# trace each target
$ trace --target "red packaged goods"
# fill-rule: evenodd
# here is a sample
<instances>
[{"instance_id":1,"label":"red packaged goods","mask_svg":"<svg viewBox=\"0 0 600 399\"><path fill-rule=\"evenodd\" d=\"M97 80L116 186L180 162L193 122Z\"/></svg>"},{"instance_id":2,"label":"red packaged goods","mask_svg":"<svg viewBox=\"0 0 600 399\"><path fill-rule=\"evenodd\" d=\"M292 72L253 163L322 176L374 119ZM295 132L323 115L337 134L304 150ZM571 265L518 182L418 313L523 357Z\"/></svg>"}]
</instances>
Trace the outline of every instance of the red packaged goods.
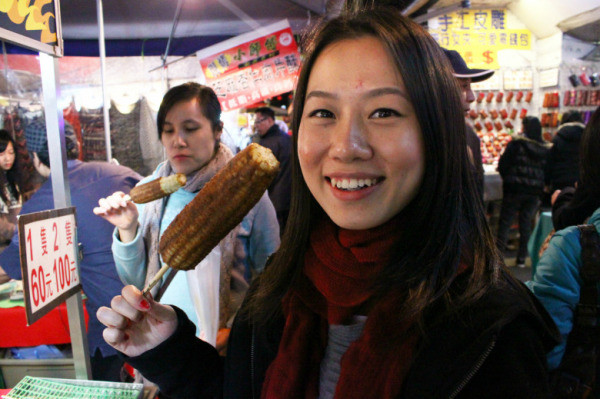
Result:
<instances>
[{"instance_id":1,"label":"red packaged goods","mask_svg":"<svg viewBox=\"0 0 600 399\"><path fill-rule=\"evenodd\" d=\"M496 96L496 102L501 102L503 98L504 93L502 92L498 92Z\"/></svg>"},{"instance_id":2,"label":"red packaged goods","mask_svg":"<svg viewBox=\"0 0 600 399\"><path fill-rule=\"evenodd\" d=\"M563 104L564 106L568 106L569 105L572 93L572 91L566 90L564 94Z\"/></svg>"},{"instance_id":3,"label":"red packaged goods","mask_svg":"<svg viewBox=\"0 0 600 399\"><path fill-rule=\"evenodd\" d=\"M545 93L544 96L543 102L542 106L547 108L550 101L550 93Z\"/></svg>"},{"instance_id":4,"label":"red packaged goods","mask_svg":"<svg viewBox=\"0 0 600 399\"><path fill-rule=\"evenodd\" d=\"M510 129L514 128L513 127L513 125L511 121L509 120L508 120L504 122L505 127L509 128Z\"/></svg>"},{"instance_id":5,"label":"red packaged goods","mask_svg":"<svg viewBox=\"0 0 600 399\"><path fill-rule=\"evenodd\" d=\"M484 100L485 97L485 93L481 92L479 92L477 96L477 102L480 103Z\"/></svg>"},{"instance_id":6,"label":"red packaged goods","mask_svg":"<svg viewBox=\"0 0 600 399\"><path fill-rule=\"evenodd\" d=\"M481 109L479 112L479 113L483 119L487 118L488 114L486 110L485 109Z\"/></svg>"},{"instance_id":7,"label":"red packaged goods","mask_svg":"<svg viewBox=\"0 0 600 399\"><path fill-rule=\"evenodd\" d=\"M487 95L486 100L486 102L491 103L494 97L494 93L493 92L489 92Z\"/></svg>"},{"instance_id":8,"label":"red packaged goods","mask_svg":"<svg viewBox=\"0 0 600 399\"><path fill-rule=\"evenodd\" d=\"M526 115L527 117L527 111L528 113L527 109L523 108L522 108L520 112L519 118L521 119L525 118Z\"/></svg>"},{"instance_id":9,"label":"red packaged goods","mask_svg":"<svg viewBox=\"0 0 600 399\"><path fill-rule=\"evenodd\" d=\"M518 102L520 102L522 100L523 96L523 92L522 91L518 91L520 92L517 92L515 100Z\"/></svg>"},{"instance_id":10,"label":"red packaged goods","mask_svg":"<svg viewBox=\"0 0 600 399\"><path fill-rule=\"evenodd\" d=\"M503 127L503 125L500 121L496 121L494 125L497 131L501 131Z\"/></svg>"},{"instance_id":11,"label":"red packaged goods","mask_svg":"<svg viewBox=\"0 0 600 399\"><path fill-rule=\"evenodd\" d=\"M492 119L496 119L498 116L498 111L494 109L490 111L490 114Z\"/></svg>"},{"instance_id":12,"label":"red packaged goods","mask_svg":"<svg viewBox=\"0 0 600 399\"><path fill-rule=\"evenodd\" d=\"M493 126L491 122L490 121L486 121L485 124L485 128L486 126L487 131L491 131L493 130Z\"/></svg>"},{"instance_id":13,"label":"red packaged goods","mask_svg":"<svg viewBox=\"0 0 600 399\"><path fill-rule=\"evenodd\" d=\"M483 127L480 122L476 122L474 125L475 130L478 132L482 130L483 128Z\"/></svg>"},{"instance_id":14,"label":"red packaged goods","mask_svg":"<svg viewBox=\"0 0 600 399\"><path fill-rule=\"evenodd\" d=\"M510 119L514 120L516 118L518 111L516 108L513 108L511 111L510 115Z\"/></svg>"},{"instance_id":15,"label":"red packaged goods","mask_svg":"<svg viewBox=\"0 0 600 399\"><path fill-rule=\"evenodd\" d=\"M552 99L553 98L552 106L554 107L558 107L560 102L560 96L559 92L555 92L554 91Z\"/></svg>"},{"instance_id":16,"label":"red packaged goods","mask_svg":"<svg viewBox=\"0 0 600 399\"><path fill-rule=\"evenodd\" d=\"M531 91L527 92L527 93L525 97L525 101L529 103L530 102L531 102L533 96L533 92Z\"/></svg>"},{"instance_id":17,"label":"red packaged goods","mask_svg":"<svg viewBox=\"0 0 600 399\"><path fill-rule=\"evenodd\" d=\"M477 119L478 115L477 111L473 109L470 109L468 115L469 113L469 117L474 120Z\"/></svg>"},{"instance_id":18,"label":"red packaged goods","mask_svg":"<svg viewBox=\"0 0 600 399\"><path fill-rule=\"evenodd\" d=\"M558 125L558 112L553 112L551 117L550 126L553 127L557 127Z\"/></svg>"},{"instance_id":19,"label":"red packaged goods","mask_svg":"<svg viewBox=\"0 0 600 399\"><path fill-rule=\"evenodd\" d=\"M590 85L590 81L588 77L585 73L582 73L579 77L581 82L584 86L588 86Z\"/></svg>"},{"instance_id":20,"label":"red packaged goods","mask_svg":"<svg viewBox=\"0 0 600 399\"><path fill-rule=\"evenodd\" d=\"M506 101L507 103L511 101L512 101L514 93L511 91L507 93L506 97Z\"/></svg>"},{"instance_id":21,"label":"red packaged goods","mask_svg":"<svg viewBox=\"0 0 600 399\"><path fill-rule=\"evenodd\" d=\"M506 109L502 109L500 112L500 115L502 119L506 119L508 115L508 113Z\"/></svg>"},{"instance_id":22,"label":"red packaged goods","mask_svg":"<svg viewBox=\"0 0 600 399\"><path fill-rule=\"evenodd\" d=\"M546 127L549 126L549 114L545 113L544 112L541 116L541 118L540 123L542 127Z\"/></svg>"}]
</instances>

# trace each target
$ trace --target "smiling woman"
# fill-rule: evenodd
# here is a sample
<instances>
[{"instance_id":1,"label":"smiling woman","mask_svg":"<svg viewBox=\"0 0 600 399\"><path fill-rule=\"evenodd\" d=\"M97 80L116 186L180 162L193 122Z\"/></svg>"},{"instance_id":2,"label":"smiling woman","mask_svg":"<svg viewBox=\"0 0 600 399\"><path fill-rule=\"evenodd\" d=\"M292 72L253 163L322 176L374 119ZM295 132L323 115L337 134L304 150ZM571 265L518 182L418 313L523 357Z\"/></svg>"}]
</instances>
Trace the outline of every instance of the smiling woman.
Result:
<instances>
[{"instance_id":1,"label":"smiling woman","mask_svg":"<svg viewBox=\"0 0 600 399\"><path fill-rule=\"evenodd\" d=\"M102 309L98 315L107 326L105 339L131 357L127 359L172 397L355 398L539 398L548 396L544 351L555 345L555 328L530 292L505 270L495 248L469 169L459 89L445 55L428 33L393 9L371 8L325 21L311 33L294 97L291 211L281 245L259 278L235 320L223 369L215 352L190 336L191 324L178 309L152 302L142 307L142 295L133 287L126 287L111 309Z\"/></svg>"},{"instance_id":2,"label":"smiling woman","mask_svg":"<svg viewBox=\"0 0 600 399\"><path fill-rule=\"evenodd\" d=\"M414 198L420 186L425 167L425 161L422 138L418 122L410 100L406 97L404 84L390 57L379 40L372 37L366 37L356 40L343 40L327 48L315 63L307 88L307 94L298 137L298 151L300 164L307 186L321 207L338 226L350 229L366 229L378 226L392 218Z\"/></svg>"}]
</instances>

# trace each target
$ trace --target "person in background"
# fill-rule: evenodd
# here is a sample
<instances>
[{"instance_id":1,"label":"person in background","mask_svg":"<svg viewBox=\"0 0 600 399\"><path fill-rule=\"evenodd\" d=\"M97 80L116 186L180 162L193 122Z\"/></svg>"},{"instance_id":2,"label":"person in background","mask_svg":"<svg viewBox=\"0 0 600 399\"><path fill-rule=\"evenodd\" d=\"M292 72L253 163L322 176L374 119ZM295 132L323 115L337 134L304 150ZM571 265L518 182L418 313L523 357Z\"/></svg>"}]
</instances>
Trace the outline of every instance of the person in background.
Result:
<instances>
[{"instance_id":1,"label":"person in background","mask_svg":"<svg viewBox=\"0 0 600 399\"><path fill-rule=\"evenodd\" d=\"M454 75L457 79L461 92L461 102L465 115L470 110L470 106L475 100L475 96L471 88L471 84L489 79L494 74L494 70L470 69L464 60L458 52L454 50L443 49L445 54L452 66ZM466 133L469 156L473 169L473 174L477 184L476 186L479 191L482 202L484 194L484 172L482 160L480 139L469 123L466 123Z\"/></svg>"},{"instance_id":2,"label":"person in background","mask_svg":"<svg viewBox=\"0 0 600 399\"><path fill-rule=\"evenodd\" d=\"M557 190L561 190L566 187L574 187L579 178L580 143L582 134L585 127L581 112L574 110L565 112L562 116L561 120L561 124L552 141L552 147L548 155L545 173L546 192L553 193Z\"/></svg>"},{"instance_id":3,"label":"person in background","mask_svg":"<svg viewBox=\"0 0 600 399\"><path fill-rule=\"evenodd\" d=\"M163 265L158 252L159 239L172 220L197 194L208 181L222 169L233 156L231 150L220 142L223 126L220 103L212 88L192 82L188 82L170 89L164 96L157 114L158 135L168 159L159 165L153 174L140 183L181 172L187 176L187 184L166 198L139 205L124 199L124 192L116 192L106 198L100 198L94 212L115 226L112 248L118 273L122 280L141 289L149 282ZM279 229L273 206L266 193L244 218L240 227L226 236L196 268L186 271L170 270L151 292L153 296L159 295L164 302L176 304L198 325L198 336L222 351L226 346L231 319L241 303L251 277L263 270L267 257L279 247Z\"/></svg>"},{"instance_id":4,"label":"person in background","mask_svg":"<svg viewBox=\"0 0 600 399\"><path fill-rule=\"evenodd\" d=\"M256 118L254 124L259 137L257 143L270 149L280 163L280 171L269 187L268 192L277 214L281 234L283 234L287 219L290 207L291 183L291 169L290 165L291 149L291 139L289 135L283 132L275 122L275 118L274 111L267 107L262 107L255 110Z\"/></svg>"},{"instance_id":5,"label":"person in background","mask_svg":"<svg viewBox=\"0 0 600 399\"><path fill-rule=\"evenodd\" d=\"M89 316L87 333L93 380L121 381L121 369L124 361L118 357L116 351L102 339L102 326L95 315L99 307L109 305L112 298L120 292L123 286L117 274L111 251L111 242L112 224L97 218L92 211L96 204L98 197L105 196L117 190L128 192L142 177L129 168L102 162L84 162L77 160L78 154L77 142L73 131L65 128L65 140L67 148L67 173L71 197L71 203L76 209L77 235L82 256L79 265L82 289L87 298L85 303ZM21 214L30 213L53 209L54 201L52 186L52 176L22 205ZM18 233L15 231L10 244L0 255L0 265L12 279L22 279L20 262ZM49 168L48 151L43 151L35 155L34 162L40 174L48 176Z\"/></svg>"},{"instance_id":6,"label":"person in background","mask_svg":"<svg viewBox=\"0 0 600 399\"><path fill-rule=\"evenodd\" d=\"M15 141L7 130L0 129L0 251L8 245L16 230L17 216L21 208L23 201L21 193L21 188L23 184L19 166L18 157L16 152ZM5 276L2 280L6 280Z\"/></svg>"},{"instance_id":7,"label":"person in background","mask_svg":"<svg viewBox=\"0 0 600 399\"><path fill-rule=\"evenodd\" d=\"M600 156L600 106L592 115L586 127L582 136L580 148L580 179L576 187L566 187L562 190L557 190L553 193L552 200L552 217L553 225L556 231L563 229L569 226L581 224L600 206L600 168L597 167L595 158Z\"/></svg>"},{"instance_id":8,"label":"person in background","mask_svg":"<svg viewBox=\"0 0 600 399\"><path fill-rule=\"evenodd\" d=\"M550 240L548 247L540 259L531 281L526 282L528 286L539 299L550 314L557 326L562 337L561 343L548 353L547 358L549 369L553 370L558 367L564 354L568 335L572 329L575 308L580 299L581 283L580 269L582 264L581 254L580 231L575 224L557 231ZM586 216L582 214L577 216L578 224L588 223L593 224L600 232L600 109L597 109L592 116L581 138L582 147L581 158L581 184L586 187L587 195L594 196L593 200L598 204L596 209Z\"/></svg>"},{"instance_id":9,"label":"person in background","mask_svg":"<svg viewBox=\"0 0 600 399\"><path fill-rule=\"evenodd\" d=\"M541 196L544 190L544 169L549 149L542 139L541 123L537 117L527 116L522 120L522 135L510 141L499 160L498 169L503 181L503 196L497 236L497 244L501 252L506 252L509 231L515 216L518 212L519 243L516 261L516 267L525 267L525 260L527 256L527 244L532 230L532 226L535 216L539 209Z\"/></svg>"},{"instance_id":10,"label":"person in background","mask_svg":"<svg viewBox=\"0 0 600 399\"><path fill-rule=\"evenodd\" d=\"M293 192L288 225L280 247L253 286L233 326L224 366L213 347L193 337L194 327L180 310L143 297L138 288L128 285L109 307L100 309L98 316L105 324L104 338L119 350L169 397L282 398L544 398L549 394L544 355L556 342L555 326L533 295L503 267L476 191L467 152L459 90L450 65L434 39L422 27L394 10L373 8L355 13L348 11L315 29L298 79L293 118Z\"/></svg>"}]
</instances>

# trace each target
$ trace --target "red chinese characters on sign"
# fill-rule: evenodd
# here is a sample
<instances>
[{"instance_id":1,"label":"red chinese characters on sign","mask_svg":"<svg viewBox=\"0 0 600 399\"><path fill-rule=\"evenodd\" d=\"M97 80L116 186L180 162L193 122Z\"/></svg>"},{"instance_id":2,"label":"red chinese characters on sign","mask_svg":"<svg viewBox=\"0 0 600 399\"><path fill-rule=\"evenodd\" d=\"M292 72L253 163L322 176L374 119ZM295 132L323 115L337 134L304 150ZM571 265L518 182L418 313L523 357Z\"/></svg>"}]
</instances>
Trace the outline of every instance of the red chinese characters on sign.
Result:
<instances>
[{"instance_id":1,"label":"red chinese characters on sign","mask_svg":"<svg viewBox=\"0 0 600 399\"><path fill-rule=\"evenodd\" d=\"M77 264L76 227L74 208L66 208L58 210L46 211L23 215L19 219L19 237L21 249L21 258L27 314L29 325L74 292L80 289L80 281Z\"/></svg>"},{"instance_id":2,"label":"red chinese characters on sign","mask_svg":"<svg viewBox=\"0 0 600 399\"><path fill-rule=\"evenodd\" d=\"M211 86L219 98L223 111L228 111L248 106L252 104L272 97L279 94L293 90L300 65L300 58L295 40L289 26L281 28L281 24L275 24L269 32L269 27L265 28L268 33L260 32L261 36L248 39L249 35L243 35L199 52L197 54L207 85ZM231 46L237 40L238 44Z\"/></svg>"}]
</instances>

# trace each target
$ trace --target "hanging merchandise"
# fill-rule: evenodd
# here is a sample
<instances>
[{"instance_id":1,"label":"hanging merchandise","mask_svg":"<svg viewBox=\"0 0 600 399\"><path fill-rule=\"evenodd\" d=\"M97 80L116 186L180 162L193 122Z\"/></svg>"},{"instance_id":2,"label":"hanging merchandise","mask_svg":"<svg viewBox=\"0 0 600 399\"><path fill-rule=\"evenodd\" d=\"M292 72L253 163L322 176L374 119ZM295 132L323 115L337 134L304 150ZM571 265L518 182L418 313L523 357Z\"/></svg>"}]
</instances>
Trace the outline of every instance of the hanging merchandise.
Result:
<instances>
[{"instance_id":1,"label":"hanging merchandise","mask_svg":"<svg viewBox=\"0 0 600 399\"><path fill-rule=\"evenodd\" d=\"M120 164L129 167L142 175L149 175L153 170L147 170L144 164L140 144L139 132L140 116L140 101L136 102L132 111L128 113L121 113L112 101L109 111L111 134L111 143L112 157L117 160Z\"/></svg>"},{"instance_id":2,"label":"hanging merchandise","mask_svg":"<svg viewBox=\"0 0 600 399\"><path fill-rule=\"evenodd\" d=\"M79 114L80 118L83 141L83 155L84 161L106 161L106 143L104 131L103 112L102 108L94 109L89 109L82 107Z\"/></svg>"},{"instance_id":3,"label":"hanging merchandise","mask_svg":"<svg viewBox=\"0 0 600 399\"><path fill-rule=\"evenodd\" d=\"M81 131L81 125L79 117L79 114L76 109L73 100L66 109L63 110L63 114L64 120L69 122L73 128L78 144L79 153L78 158L79 160L83 160L83 150L82 152L83 144L83 139Z\"/></svg>"}]
</instances>

